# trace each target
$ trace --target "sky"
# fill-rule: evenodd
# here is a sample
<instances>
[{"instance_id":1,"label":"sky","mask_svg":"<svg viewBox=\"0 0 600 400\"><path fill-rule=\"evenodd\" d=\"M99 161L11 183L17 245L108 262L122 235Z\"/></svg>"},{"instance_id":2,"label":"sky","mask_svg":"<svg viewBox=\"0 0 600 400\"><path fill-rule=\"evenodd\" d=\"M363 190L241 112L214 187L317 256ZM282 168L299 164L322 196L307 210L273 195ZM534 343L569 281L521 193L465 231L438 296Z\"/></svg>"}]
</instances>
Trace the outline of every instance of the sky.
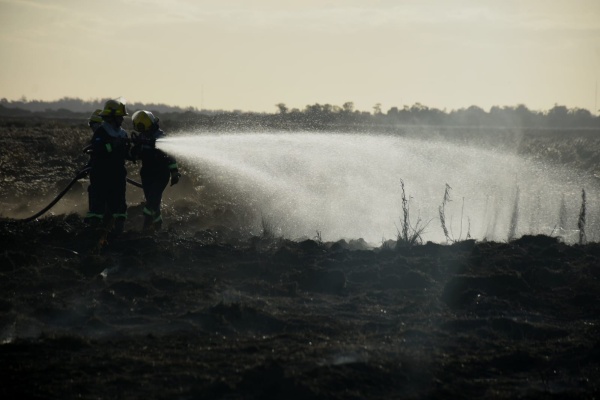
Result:
<instances>
[{"instance_id":1,"label":"sky","mask_svg":"<svg viewBox=\"0 0 600 400\"><path fill-rule=\"evenodd\" d=\"M531 110L546 111L557 105L588 109L597 115L600 99L600 0L198 0L0 0L0 98L50 101L70 96L87 100L122 97L131 102L156 103L213 110L237 110L275 113L279 102L298 109L317 103L341 106L352 101L356 109L370 112L377 103L383 111L417 103L447 111L473 106L481 107L526 105Z\"/></svg>"}]
</instances>

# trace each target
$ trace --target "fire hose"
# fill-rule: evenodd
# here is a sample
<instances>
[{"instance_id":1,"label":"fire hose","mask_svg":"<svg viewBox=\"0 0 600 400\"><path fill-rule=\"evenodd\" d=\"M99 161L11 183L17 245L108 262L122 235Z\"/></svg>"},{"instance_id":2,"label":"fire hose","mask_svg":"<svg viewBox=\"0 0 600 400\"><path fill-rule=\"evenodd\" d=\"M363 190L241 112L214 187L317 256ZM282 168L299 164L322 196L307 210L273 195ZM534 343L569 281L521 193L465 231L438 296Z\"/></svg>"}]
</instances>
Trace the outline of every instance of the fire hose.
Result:
<instances>
[{"instance_id":1,"label":"fire hose","mask_svg":"<svg viewBox=\"0 0 600 400\"><path fill-rule=\"evenodd\" d=\"M77 181L85 177L89 174L91 167L85 167L77 173L75 177L71 181L48 205L37 213L27 218L19 220L21 221L26 222L34 220L45 213L53 207L70 189ZM140 138L136 135L132 134L133 138L129 141L130 143L149 144L154 144L154 142L150 140L150 141ZM137 187L142 188L142 184L136 181L129 178L126 178L127 183ZM91 144L82 149L83 153L90 155L92 154L92 146Z\"/></svg>"},{"instance_id":2,"label":"fire hose","mask_svg":"<svg viewBox=\"0 0 600 400\"><path fill-rule=\"evenodd\" d=\"M77 173L75 177L71 181L48 205L37 213L27 218L19 220L27 223L28 222L34 220L45 213L53 207L71 188L77 181L85 177L90 173L91 167L85 167ZM134 180L127 178L127 183L131 184L137 187L142 188L142 184Z\"/></svg>"}]
</instances>

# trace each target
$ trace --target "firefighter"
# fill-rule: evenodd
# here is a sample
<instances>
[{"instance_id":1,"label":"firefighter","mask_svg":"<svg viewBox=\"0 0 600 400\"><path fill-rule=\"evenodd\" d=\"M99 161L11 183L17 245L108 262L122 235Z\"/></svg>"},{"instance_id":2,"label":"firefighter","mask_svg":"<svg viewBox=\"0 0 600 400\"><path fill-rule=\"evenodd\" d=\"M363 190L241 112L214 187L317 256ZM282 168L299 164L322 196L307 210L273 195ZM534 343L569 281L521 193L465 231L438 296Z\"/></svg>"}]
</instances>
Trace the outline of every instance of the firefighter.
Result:
<instances>
[{"instance_id":1,"label":"firefighter","mask_svg":"<svg viewBox=\"0 0 600 400\"><path fill-rule=\"evenodd\" d=\"M175 159L161 150L156 148L156 140L166 136L159 126L159 119L150 112L145 110L138 110L132 116L133 128L136 133L132 133L134 145L132 151L133 159L140 159L142 164L140 173L145 199L143 231L161 230L162 225L161 204L163 192L170 180L171 186L178 183L181 176Z\"/></svg>"},{"instance_id":2,"label":"firefighter","mask_svg":"<svg viewBox=\"0 0 600 400\"><path fill-rule=\"evenodd\" d=\"M112 233L117 234L122 233L127 216L126 191L126 175L125 160L130 158L130 143L127 132L121 128L124 118L128 114L124 104L118 100L107 100L103 109L98 113L102 121L95 129L91 140L90 171L90 184L88 188L89 198L89 211L84 219L92 226L98 226L103 222L114 221Z\"/></svg>"},{"instance_id":3,"label":"firefighter","mask_svg":"<svg viewBox=\"0 0 600 400\"><path fill-rule=\"evenodd\" d=\"M103 121L100 115L103 109L96 109L91 115L88 119L88 125L92 131L92 135L101 125ZM90 195L88 196L89 210L97 208L92 205L92 204L95 199ZM84 149L84 153L91 155L91 144ZM91 156L85 168L91 167L91 163L92 159L91 160ZM94 191L91 187L91 181L88 190L88 194Z\"/></svg>"},{"instance_id":4,"label":"firefighter","mask_svg":"<svg viewBox=\"0 0 600 400\"><path fill-rule=\"evenodd\" d=\"M102 109L96 109L91 115L88 120L88 125L91 129L93 134L95 132L98 127L102 124L103 120L101 115Z\"/></svg>"}]
</instances>

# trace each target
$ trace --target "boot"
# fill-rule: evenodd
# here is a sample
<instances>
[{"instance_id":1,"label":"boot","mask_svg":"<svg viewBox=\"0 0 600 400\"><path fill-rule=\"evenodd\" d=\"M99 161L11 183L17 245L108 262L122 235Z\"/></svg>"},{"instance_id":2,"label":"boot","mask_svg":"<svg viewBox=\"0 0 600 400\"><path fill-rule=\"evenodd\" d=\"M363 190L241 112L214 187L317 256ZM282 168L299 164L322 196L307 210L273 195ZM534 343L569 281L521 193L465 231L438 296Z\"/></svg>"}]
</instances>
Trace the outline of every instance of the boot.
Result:
<instances>
[{"instance_id":1,"label":"boot","mask_svg":"<svg viewBox=\"0 0 600 400\"><path fill-rule=\"evenodd\" d=\"M162 222L163 222L161 214L157 214L159 215L155 217L153 221L155 231L160 231L162 227Z\"/></svg>"}]
</instances>

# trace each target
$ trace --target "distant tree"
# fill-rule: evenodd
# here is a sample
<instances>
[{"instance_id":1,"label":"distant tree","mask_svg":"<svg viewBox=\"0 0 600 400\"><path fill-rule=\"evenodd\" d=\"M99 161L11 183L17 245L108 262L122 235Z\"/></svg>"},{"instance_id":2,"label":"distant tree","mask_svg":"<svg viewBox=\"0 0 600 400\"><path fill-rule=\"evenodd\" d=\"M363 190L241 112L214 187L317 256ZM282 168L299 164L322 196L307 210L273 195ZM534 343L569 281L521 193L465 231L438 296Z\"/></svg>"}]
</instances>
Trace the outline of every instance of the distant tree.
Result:
<instances>
[{"instance_id":1,"label":"distant tree","mask_svg":"<svg viewBox=\"0 0 600 400\"><path fill-rule=\"evenodd\" d=\"M374 112L373 113L374 115L378 115L382 114L381 105L381 103L376 103L373 107Z\"/></svg>"},{"instance_id":2,"label":"distant tree","mask_svg":"<svg viewBox=\"0 0 600 400\"><path fill-rule=\"evenodd\" d=\"M422 112L428 110L428 107L418 102L417 102L412 106L410 107L410 111L413 112L417 113Z\"/></svg>"},{"instance_id":3,"label":"distant tree","mask_svg":"<svg viewBox=\"0 0 600 400\"><path fill-rule=\"evenodd\" d=\"M553 108L549 110L547 115L548 119L548 123L552 126L566 126L567 124L569 112L566 106L556 104Z\"/></svg>"},{"instance_id":4,"label":"distant tree","mask_svg":"<svg viewBox=\"0 0 600 400\"><path fill-rule=\"evenodd\" d=\"M571 116L573 124L577 126L592 126L594 117L591 112L585 109L578 108L574 108L569 110L569 115Z\"/></svg>"},{"instance_id":5,"label":"distant tree","mask_svg":"<svg viewBox=\"0 0 600 400\"><path fill-rule=\"evenodd\" d=\"M418 124L426 122L428 109L430 108L418 102L409 107L411 108L405 107L406 114L409 116L408 122L412 124Z\"/></svg>"},{"instance_id":6,"label":"distant tree","mask_svg":"<svg viewBox=\"0 0 600 400\"><path fill-rule=\"evenodd\" d=\"M313 104L315 105L307 105L305 108L305 112L308 114L318 114L322 113L323 109L323 106L318 103Z\"/></svg>"},{"instance_id":7,"label":"distant tree","mask_svg":"<svg viewBox=\"0 0 600 400\"><path fill-rule=\"evenodd\" d=\"M514 110L515 116L520 126L529 126L533 120L533 115L529 109L523 104L518 104L516 108Z\"/></svg>"},{"instance_id":8,"label":"distant tree","mask_svg":"<svg viewBox=\"0 0 600 400\"><path fill-rule=\"evenodd\" d=\"M354 109L354 103L352 102L345 102L342 107L343 111L348 114L353 113Z\"/></svg>"},{"instance_id":9,"label":"distant tree","mask_svg":"<svg viewBox=\"0 0 600 400\"><path fill-rule=\"evenodd\" d=\"M327 114L332 113L334 108L333 106L329 104L326 104L322 106L322 111Z\"/></svg>"},{"instance_id":10,"label":"distant tree","mask_svg":"<svg viewBox=\"0 0 600 400\"><path fill-rule=\"evenodd\" d=\"M288 107L283 103L279 103L275 105L278 109L280 114L286 114L288 111Z\"/></svg>"},{"instance_id":11,"label":"distant tree","mask_svg":"<svg viewBox=\"0 0 600 400\"><path fill-rule=\"evenodd\" d=\"M399 113L398 107L394 107L396 106L392 107L387 111L387 115L391 117L397 117Z\"/></svg>"},{"instance_id":12,"label":"distant tree","mask_svg":"<svg viewBox=\"0 0 600 400\"><path fill-rule=\"evenodd\" d=\"M466 109L460 109L452 112L451 115L454 122L460 125L480 125L485 124L488 114L484 110L477 106L471 106Z\"/></svg>"}]
</instances>

